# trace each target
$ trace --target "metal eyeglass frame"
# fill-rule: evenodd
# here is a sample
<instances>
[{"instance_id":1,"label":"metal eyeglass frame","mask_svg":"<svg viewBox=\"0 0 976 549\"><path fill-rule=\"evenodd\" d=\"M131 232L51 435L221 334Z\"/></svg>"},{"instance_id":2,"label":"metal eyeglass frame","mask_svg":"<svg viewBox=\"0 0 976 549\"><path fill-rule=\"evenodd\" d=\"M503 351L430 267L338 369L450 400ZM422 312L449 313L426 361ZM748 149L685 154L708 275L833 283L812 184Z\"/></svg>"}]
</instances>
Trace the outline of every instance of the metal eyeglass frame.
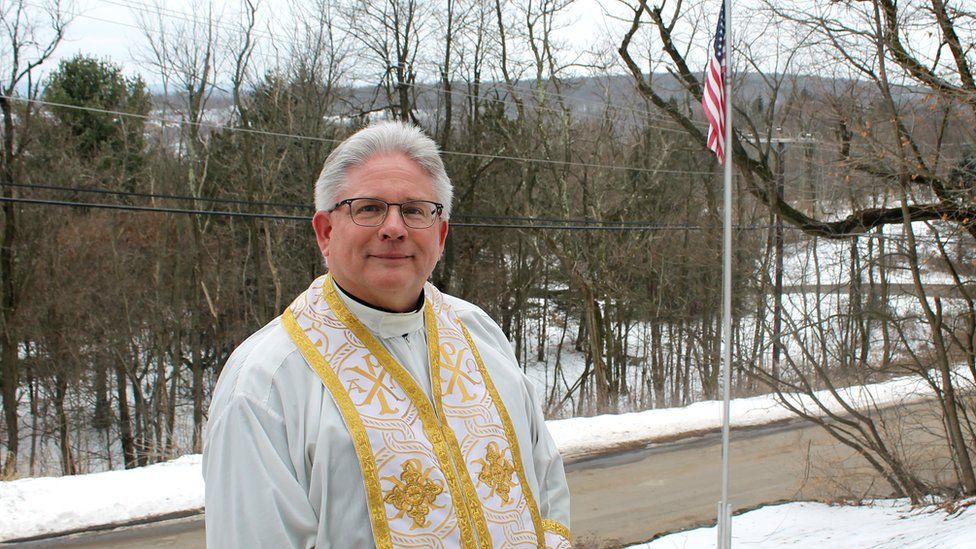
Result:
<instances>
[{"instance_id":1,"label":"metal eyeglass frame","mask_svg":"<svg viewBox=\"0 0 976 549\"><path fill-rule=\"evenodd\" d=\"M365 227L377 227L382 225L385 221L388 215L391 206L397 206L402 220L405 226L414 229L425 229L431 227L442 214L443 210L443 204L436 202L425 200L411 200L403 202L389 202L378 198L370 197L355 197L338 201L332 208L326 211L331 213L343 205L350 205L350 219L357 225ZM387 209L377 224L373 225L366 225L356 221L351 208L352 202L357 200L369 200L385 204ZM418 227L410 224L403 214L403 204L419 203L433 205L435 208L434 214L429 225Z\"/></svg>"}]
</instances>

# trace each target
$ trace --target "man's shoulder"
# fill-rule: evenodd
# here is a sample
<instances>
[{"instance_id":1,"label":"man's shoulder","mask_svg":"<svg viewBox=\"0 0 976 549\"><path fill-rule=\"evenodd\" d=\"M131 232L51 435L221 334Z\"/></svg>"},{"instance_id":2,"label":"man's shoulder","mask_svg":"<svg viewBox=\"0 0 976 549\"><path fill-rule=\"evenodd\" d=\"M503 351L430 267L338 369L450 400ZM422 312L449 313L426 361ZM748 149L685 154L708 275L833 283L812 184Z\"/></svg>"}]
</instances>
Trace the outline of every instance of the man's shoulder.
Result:
<instances>
[{"instance_id":1,"label":"man's shoulder","mask_svg":"<svg viewBox=\"0 0 976 549\"><path fill-rule=\"evenodd\" d=\"M485 318L492 322L494 322L486 312L482 308L475 304L455 296L450 295L445 293L441 293L444 302L452 308L459 316L466 317L475 318L473 317Z\"/></svg>"},{"instance_id":2,"label":"man's shoulder","mask_svg":"<svg viewBox=\"0 0 976 549\"><path fill-rule=\"evenodd\" d=\"M501 338L503 340L507 341L501 328L482 308L475 304L457 297L442 293L445 304L449 306L464 324L470 329L477 328L479 332L484 332L491 335L493 339Z\"/></svg>"},{"instance_id":3,"label":"man's shoulder","mask_svg":"<svg viewBox=\"0 0 976 549\"><path fill-rule=\"evenodd\" d=\"M277 317L250 336L233 351L222 371L215 390L214 401L244 397L260 402L266 402L277 385L297 376L304 377L307 372L301 352L281 323L281 318Z\"/></svg>"},{"instance_id":4,"label":"man's shoulder","mask_svg":"<svg viewBox=\"0 0 976 549\"><path fill-rule=\"evenodd\" d=\"M443 294L445 303L451 307L468 330L481 356L483 363L496 387L509 407L516 406L520 411L531 398L532 384L520 367L512 345L501 328L481 307L459 298Z\"/></svg>"},{"instance_id":5,"label":"man's shoulder","mask_svg":"<svg viewBox=\"0 0 976 549\"><path fill-rule=\"evenodd\" d=\"M517 365L511 343L505 335L501 328L482 308L477 305L457 297L446 294L442 294L445 303L452 309L468 330L476 342L480 344L487 344L505 355L513 365Z\"/></svg>"}]
</instances>

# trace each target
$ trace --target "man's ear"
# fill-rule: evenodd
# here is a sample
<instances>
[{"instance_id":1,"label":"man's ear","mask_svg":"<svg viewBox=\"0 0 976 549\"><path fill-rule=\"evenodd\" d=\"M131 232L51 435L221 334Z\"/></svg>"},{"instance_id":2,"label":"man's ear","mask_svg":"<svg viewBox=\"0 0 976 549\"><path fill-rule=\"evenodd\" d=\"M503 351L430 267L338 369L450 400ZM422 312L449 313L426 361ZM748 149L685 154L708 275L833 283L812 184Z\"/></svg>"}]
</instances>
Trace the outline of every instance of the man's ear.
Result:
<instances>
[{"instance_id":1,"label":"man's ear","mask_svg":"<svg viewBox=\"0 0 976 549\"><path fill-rule=\"evenodd\" d=\"M329 244L333 227L331 221L330 213L322 210L315 212L312 219L312 224L320 251L323 257L328 257Z\"/></svg>"},{"instance_id":2,"label":"man's ear","mask_svg":"<svg viewBox=\"0 0 976 549\"><path fill-rule=\"evenodd\" d=\"M444 250L449 227L449 223L445 220L440 220L441 225L438 229L439 233L439 242L442 255Z\"/></svg>"}]
</instances>

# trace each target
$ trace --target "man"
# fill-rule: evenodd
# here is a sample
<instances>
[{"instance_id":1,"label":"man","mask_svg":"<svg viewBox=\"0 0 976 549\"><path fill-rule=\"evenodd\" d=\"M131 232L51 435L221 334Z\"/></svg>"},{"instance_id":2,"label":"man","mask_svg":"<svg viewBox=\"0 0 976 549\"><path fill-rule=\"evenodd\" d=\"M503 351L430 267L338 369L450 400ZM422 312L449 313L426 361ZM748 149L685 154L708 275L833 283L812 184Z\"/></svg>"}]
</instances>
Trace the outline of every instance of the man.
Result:
<instances>
[{"instance_id":1,"label":"man","mask_svg":"<svg viewBox=\"0 0 976 549\"><path fill-rule=\"evenodd\" d=\"M426 282L444 249L453 191L434 142L413 126L388 122L369 126L344 141L329 156L316 184L313 229L330 274L317 279L284 313L247 339L231 356L220 377L212 401L203 459L206 488L207 547L569 547L569 496L561 459L547 430L535 392L519 368L511 348L498 326L477 306L443 294Z\"/></svg>"}]
</instances>

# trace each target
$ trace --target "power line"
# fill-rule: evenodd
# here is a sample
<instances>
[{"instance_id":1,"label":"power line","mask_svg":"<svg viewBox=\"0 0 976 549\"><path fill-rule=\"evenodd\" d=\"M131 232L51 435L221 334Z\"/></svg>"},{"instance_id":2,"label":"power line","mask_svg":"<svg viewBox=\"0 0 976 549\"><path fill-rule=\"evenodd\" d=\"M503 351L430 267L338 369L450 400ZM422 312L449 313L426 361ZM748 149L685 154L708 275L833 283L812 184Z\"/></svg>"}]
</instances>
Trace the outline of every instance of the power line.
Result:
<instances>
[{"instance_id":1,"label":"power line","mask_svg":"<svg viewBox=\"0 0 976 549\"><path fill-rule=\"evenodd\" d=\"M503 155L497 155L459 151L442 150L441 153L447 155L545 164L559 166L614 170L624 170L641 173L676 175L680 174L691 175L712 175L716 172L710 171L666 170L608 164L603 164ZM149 121L158 121L163 125L176 122L160 116L54 102L33 98L27 98L0 94L0 97L8 100L111 115L132 117ZM253 129L199 121L182 121L178 123L211 129L282 138L338 144L342 140L321 137Z\"/></svg>"},{"instance_id":2,"label":"power line","mask_svg":"<svg viewBox=\"0 0 976 549\"><path fill-rule=\"evenodd\" d=\"M30 205L98 209L138 212L153 212L180 215L195 215L249 218L309 222L312 216L293 215L273 213L217 210L208 210L84 202L13 197L0 197L0 203L18 203ZM557 220L559 224L450 222L451 228L588 231L619 232L708 231L718 231L721 227L687 224L657 225L599 225L573 224L577 222L588 223L588 220ZM867 239L881 239L904 242L908 240L908 235L880 234L873 232L844 234L836 237ZM735 231L769 230L776 226L769 224L757 225L732 225ZM959 242L942 238L916 236L914 241L932 244L940 242L944 244L953 244ZM802 232L800 227L788 226L784 229ZM513 218L520 219L533 220L537 218Z\"/></svg>"},{"instance_id":3,"label":"power line","mask_svg":"<svg viewBox=\"0 0 976 549\"><path fill-rule=\"evenodd\" d=\"M210 22L179 11L132 1L120 0L122 1L102 0L106 4L126 7L136 12L181 20L195 24L211 23L218 27L228 27L218 19ZM671 122L675 121L665 117L655 117L651 112L608 103L599 103L570 98L566 95L547 90L548 95L614 109L620 111L627 111L656 120ZM460 90L452 89L450 94L471 97L477 97L482 100L510 105L511 103L501 99L467 93ZM533 90L516 86L512 87L495 85L492 89L501 89L513 94L532 95ZM90 17L111 24L116 24L142 30L139 26L110 19L91 17L86 14L76 13L75 15ZM444 90L442 86L428 84L408 83L399 83L417 89ZM649 125L645 125L646 127L683 134L684 129ZM821 149L840 149L844 145L821 142L816 146ZM542 159L532 159L521 157L507 157L521 159L525 161L550 162L570 162ZM278 36L268 31L254 30L256 34L267 36L277 40ZM677 173L704 174L709 172L685 172L674 170L672 171L658 171L662 173ZM561 113L558 109L536 106L537 109ZM591 116L588 112L575 112L576 115ZM243 129L224 126L227 130L238 131ZM691 121L695 124L705 125L705 122ZM77 106L64 106L69 109ZM622 119L612 118L618 122ZM595 166L612 167L594 164ZM586 163L572 163L577 165ZM946 159L949 163L952 159ZM237 31L241 29L231 29Z\"/></svg>"},{"instance_id":4,"label":"power line","mask_svg":"<svg viewBox=\"0 0 976 549\"><path fill-rule=\"evenodd\" d=\"M146 206L82 202L11 197L0 197L0 202L19 203L49 206L74 207L142 212L154 212L175 214L219 216L268 219L299 221L310 221L312 216L305 216L251 212L203 210L180 208L168 208L153 206Z\"/></svg>"},{"instance_id":5,"label":"power line","mask_svg":"<svg viewBox=\"0 0 976 549\"><path fill-rule=\"evenodd\" d=\"M243 199L229 199L205 197L196 197L189 195L180 195L88 188L76 186L63 186L46 184L0 183L0 186L4 186L27 189L63 192L82 193L167 200L193 201L220 204L228 204L250 206L265 206L308 210L314 206L307 204L245 200ZM564 224L575 225L619 226L659 226L650 221L628 221L573 219L546 217L489 215L454 215L451 220L484 220ZM749 226L751 228L769 228L773 225Z\"/></svg>"},{"instance_id":6,"label":"power line","mask_svg":"<svg viewBox=\"0 0 976 549\"><path fill-rule=\"evenodd\" d=\"M190 201L220 204L231 204L251 206L263 206L302 209L310 209L312 205L304 204L245 200L241 199L231 199L204 197L197 197L190 195L163 194L142 192L87 188L75 186L63 186L44 184L0 183L1 186L39 190L47 190L63 192L71 192L156 199Z\"/></svg>"},{"instance_id":7,"label":"power line","mask_svg":"<svg viewBox=\"0 0 976 549\"><path fill-rule=\"evenodd\" d=\"M614 226L637 226L641 227L654 226L660 226L648 221L620 221L598 220L576 219L569 219L546 217L514 216L488 215L456 215L451 219L482 220L519 221L551 223ZM668 225L668 227L684 227L686 226ZM748 226L751 228L760 226Z\"/></svg>"},{"instance_id":8,"label":"power line","mask_svg":"<svg viewBox=\"0 0 976 549\"><path fill-rule=\"evenodd\" d=\"M266 206L307 210L313 207L308 204L277 202L255 201L240 199L230 199L203 197L196 197L189 195L160 194L143 192L97 189L74 186L65 186L46 184L8 183L0 183L0 186L67 193L86 193L104 195L170 200L192 201L209 203L251 206ZM560 224L567 225L626 226L658 226L650 221L623 221L557 218L551 217L512 216L492 215L455 215L451 219L475 220L485 220Z\"/></svg>"},{"instance_id":9,"label":"power line","mask_svg":"<svg viewBox=\"0 0 976 549\"><path fill-rule=\"evenodd\" d=\"M212 24L219 28L232 28L218 20L209 22L183 12L137 2L102 0L103 3L129 8L135 12L180 20L195 24ZM570 97L547 89L548 95L623 112L628 112L654 120L669 123L675 123L672 119L644 110L611 103L601 103ZM73 15L136 29L143 30L141 27L117 20L101 18L73 11ZM460 96L477 98L491 102L500 102L506 105L512 104L502 99L468 93L461 90L453 89L449 93ZM531 89L516 87L496 86L491 89L502 89L514 95L520 94L529 95L535 93ZM398 83L402 85L419 89L426 87L433 91L443 90L443 86L415 83ZM268 37L277 42L282 42L276 33L254 29L253 34ZM605 117L594 113L578 111L574 113L582 116L621 121L621 118ZM646 125L646 127L679 133L685 132L682 128ZM838 149L844 146L840 144L819 143L818 147ZM536 105L535 109L561 113L556 109ZM704 126L706 122L691 120L693 124ZM259 53L258 57L268 57ZM232 31L240 31L233 27Z\"/></svg>"},{"instance_id":10,"label":"power line","mask_svg":"<svg viewBox=\"0 0 976 549\"><path fill-rule=\"evenodd\" d=\"M296 221L311 221L311 216L292 215L272 213L217 210L202 210L196 209L85 202L14 197L0 197L0 202L19 203L34 205L85 208L140 212L153 212L184 215L197 215L253 218ZM597 225L573 224L574 220L563 220L566 222L555 224L450 222L451 227L459 228L522 229L549 230L600 231L635 231L639 232L716 230L719 228L696 225ZM737 229L748 230L768 229L770 225L745 225L736 227Z\"/></svg>"},{"instance_id":11,"label":"power line","mask_svg":"<svg viewBox=\"0 0 976 549\"><path fill-rule=\"evenodd\" d=\"M162 125L181 123L217 130L292 139L339 144L341 140L321 137L270 131L204 122L182 121L178 122L159 116L68 104L0 94L0 96L9 100L97 113L131 117L145 120L158 122ZM671 170L657 169L607 164L601 164L515 156L443 150L442 154L458 156L547 164L569 167L587 167L595 169L624 170L641 173L676 175L714 175L713 171ZM906 170L889 172L886 176L912 175L917 172ZM830 148L831 146L820 143L817 148ZM933 172L932 177L948 177ZM947 165L947 170L955 167Z\"/></svg>"}]
</instances>

